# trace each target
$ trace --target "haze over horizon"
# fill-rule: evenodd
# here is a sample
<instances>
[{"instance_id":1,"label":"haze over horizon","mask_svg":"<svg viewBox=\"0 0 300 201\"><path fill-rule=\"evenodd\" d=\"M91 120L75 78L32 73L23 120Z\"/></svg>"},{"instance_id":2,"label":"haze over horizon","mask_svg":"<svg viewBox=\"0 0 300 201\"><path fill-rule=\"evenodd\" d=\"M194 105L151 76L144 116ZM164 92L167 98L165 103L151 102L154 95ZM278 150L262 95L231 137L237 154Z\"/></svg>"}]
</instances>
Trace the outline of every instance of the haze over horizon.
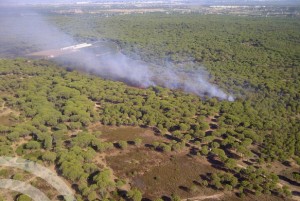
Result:
<instances>
[{"instance_id":1,"label":"haze over horizon","mask_svg":"<svg viewBox=\"0 0 300 201\"><path fill-rule=\"evenodd\" d=\"M0 1L0 5L16 5L37 4L73 4L79 2L87 2L91 3L110 2L133 3L138 2L148 2L150 1L154 3L157 2L161 3L163 2L172 4L178 2L190 4L209 5L265 5L300 5L300 0L166 0L168 1L162 0L53 0L55 1L47 0L17 0L7 1L4 0Z\"/></svg>"}]
</instances>

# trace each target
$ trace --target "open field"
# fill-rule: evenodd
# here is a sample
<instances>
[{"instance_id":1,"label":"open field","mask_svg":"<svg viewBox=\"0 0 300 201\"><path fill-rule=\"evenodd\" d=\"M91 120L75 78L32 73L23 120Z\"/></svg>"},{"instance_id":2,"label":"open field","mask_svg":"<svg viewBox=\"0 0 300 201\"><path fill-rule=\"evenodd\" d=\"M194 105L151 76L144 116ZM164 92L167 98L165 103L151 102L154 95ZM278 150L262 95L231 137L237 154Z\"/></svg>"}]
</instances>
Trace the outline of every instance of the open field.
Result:
<instances>
[{"instance_id":1,"label":"open field","mask_svg":"<svg viewBox=\"0 0 300 201\"><path fill-rule=\"evenodd\" d=\"M140 138L144 144L150 144L154 142L155 141L167 141L166 139L161 136L158 136L151 128L131 127L115 127L99 125L97 126L89 128L93 131L100 131L102 132L101 139L105 141L112 142L116 142L122 140L127 141L133 143L134 139Z\"/></svg>"}]
</instances>

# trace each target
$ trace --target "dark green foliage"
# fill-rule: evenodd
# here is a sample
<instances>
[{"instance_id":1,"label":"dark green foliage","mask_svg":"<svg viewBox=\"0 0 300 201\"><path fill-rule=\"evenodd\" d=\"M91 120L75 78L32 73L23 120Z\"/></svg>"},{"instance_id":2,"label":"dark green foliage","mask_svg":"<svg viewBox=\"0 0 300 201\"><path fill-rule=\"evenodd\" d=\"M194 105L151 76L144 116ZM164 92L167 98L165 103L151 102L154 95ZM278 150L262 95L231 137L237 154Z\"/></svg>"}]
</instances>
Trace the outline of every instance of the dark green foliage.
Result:
<instances>
[{"instance_id":1,"label":"dark green foliage","mask_svg":"<svg viewBox=\"0 0 300 201\"><path fill-rule=\"evenodd\" d=\"M226 189L227 190L231 190L235 188L239 189L239 196L243 197L245 193L254 192L257 196L264 192L269 192L271 191L280 193L279 192L283 191L286 196L290 196L289 190L285 187L281 188L277 188L277 183L279 180L278 176L259 168L256 168L252 166L248 166L248 167L239 171L234 171L234 174L228 173L213 173L208 176L208 180L213 187L220 190Z\"/></svg>"},{"instance_id":2,"label":"dark green foliage","mask_svg":"<svg viewBox=\"0 0 300 201\"><path fill-rule=\"evenodd\" d=\"M26 149L39 149L41 146L39 142L35 141L32 141L28 142L25 146Z\"/></svg>"}]
</instances>

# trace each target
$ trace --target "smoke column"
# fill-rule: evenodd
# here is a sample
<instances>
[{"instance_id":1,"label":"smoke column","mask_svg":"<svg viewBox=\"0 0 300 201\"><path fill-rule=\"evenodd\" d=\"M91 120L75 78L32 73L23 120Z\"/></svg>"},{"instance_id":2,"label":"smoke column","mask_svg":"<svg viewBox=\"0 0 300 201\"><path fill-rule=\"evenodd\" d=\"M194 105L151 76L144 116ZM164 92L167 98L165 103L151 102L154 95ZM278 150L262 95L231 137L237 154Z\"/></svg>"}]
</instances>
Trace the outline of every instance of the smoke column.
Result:
<instances>
[{"instance_id":1,"label":"smoke column","mask_svg":"<svg viewBox=\"0 0 300 201\"><path fill-rule=\"evenodd\" d=\"M171 64L155 69L149 64L136 60L130 58L120 52L112 54L100 56L96 56L94 52L83 49L77 54L66 56L58 59L58 61L66 60L78 64L79 68L98 75L102 77L125 82L131 84L144 87L159 85L173 89L181 89L187 92L195 93L200 96L205 96L216 97L223 100L234 101L233 97L227 94L222 90L208 81L208 73L204 70L190 74L186 74L176 71L173 65ZM50 24L40 15L27 9L12 7L4 9L0 7L0 25L1 29L0 36L0 43L1 45L0 52L13 52L17 47L12 46L7 40L27 47L22 53L24 55L28 54L30 49L41 50L60 48L74 45L78 43L70 36L64 33L54 26Z\"/></svg>"}]
</instances>

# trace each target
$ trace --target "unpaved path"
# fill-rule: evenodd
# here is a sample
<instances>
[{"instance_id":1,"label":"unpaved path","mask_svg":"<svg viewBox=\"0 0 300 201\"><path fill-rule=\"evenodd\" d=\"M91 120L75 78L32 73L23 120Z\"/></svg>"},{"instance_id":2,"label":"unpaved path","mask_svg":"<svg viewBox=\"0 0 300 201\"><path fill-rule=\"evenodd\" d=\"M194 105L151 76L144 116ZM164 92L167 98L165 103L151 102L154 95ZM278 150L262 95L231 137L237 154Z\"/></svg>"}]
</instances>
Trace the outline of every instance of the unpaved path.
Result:
<instances>
[{"instance_id":1,"label":"unpaved path","mask_svg":"<svg viewBox=\"0 0 300 201\"><path fill-rule=\"evenodd\" d=\"M5 106L5 102L4 101L1 105L0 114L0 116L5 116L10 114L11 113L15 113L13 114L19 115L20 113L9 108Z\"/></svg>"},{"instance_id":2,"label":"unpaved path","mask_svg":"<svg viewBox=\"0 0 300 201\"><path fill-rule=\"evenodd\" d=\"M219 199L225 194L223 193L218 193L220 194L216 194L208 196L199 196L191 198L183 199L180 201L199 201L209 199L221 200Z\"/></svg>"},{"instance_id":3,"label":"unpaved path","mask_svg":"<svg viewBox=\"0 0 300 201\"><path fill-rule=\"evenodd\" d=\"M8 115L14 111L10 109L6 109L6 110L0 113L0 116L3 116ZM4 109L3 108L3 110L4 110Z\"/></svg>"}]
</instances>

